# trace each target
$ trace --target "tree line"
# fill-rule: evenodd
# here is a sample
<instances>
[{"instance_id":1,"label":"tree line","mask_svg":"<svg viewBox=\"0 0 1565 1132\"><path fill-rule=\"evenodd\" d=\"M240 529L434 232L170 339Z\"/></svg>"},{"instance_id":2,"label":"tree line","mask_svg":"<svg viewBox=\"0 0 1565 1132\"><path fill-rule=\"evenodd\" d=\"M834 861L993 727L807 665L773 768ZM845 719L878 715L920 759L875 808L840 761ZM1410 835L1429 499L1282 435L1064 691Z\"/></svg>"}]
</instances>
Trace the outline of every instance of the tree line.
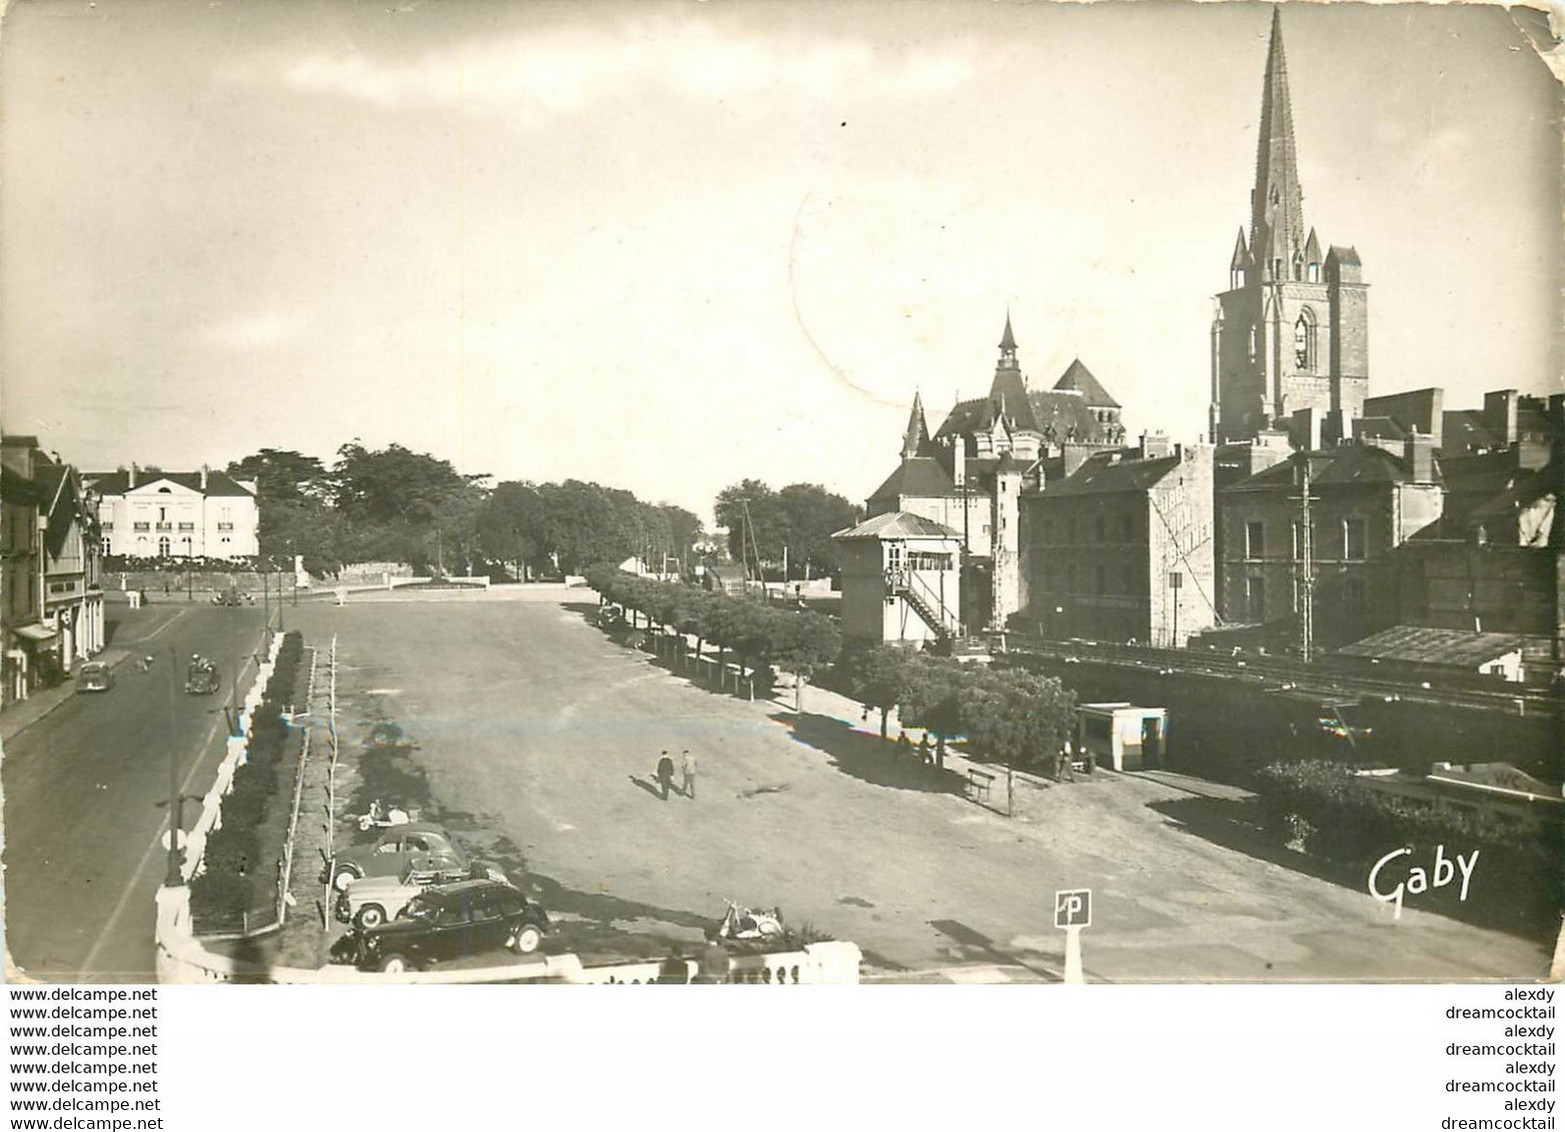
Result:
<instances>
[{"instance_id":1,"label":"tree line","mask_svg":"<svg viewBox=\"0 0 1565 1132\"><path fill-rule=\"evenodd\" d=\"M316 575L333 575L347 562L404 561L423 574L505 573L516 578L578 572L588 563L642 555L655 565L672 557L686 562L705 532L698 516L672 504L643 502L631 492L573 479L559 483L501 482L490 487L491 475L459 473L449 461L395 444L372 450L356 440L340 447L333 465L295 451L266 449L227 465L229 475L256 482L260 516L260 557L281 562L302 554L305 568Z\"/></svg>"},{"instance_id":2,"label":"tree line","mask_svg":"<svg viewBox=\"0 0 1565 1132\"><path fill-rule=\"evenodd\" d=\"M977 665L884 645L845 648L835 620L818 613L774 607L754 598L725 596L682 583L668 583L632 576L605 562L588 567L585 578L602 599L644 615L651 625L696 638L698 655L707 642L718 646L720 665L731 652L742 667L779 667L800 677L798 687L833 665L838 679L864 707L880 711L880 737L887 739L889 713L897 711L903 725L922 728L937 736L942 765L945 742L961 735L972 753L1010 767L1057 773L1060 755L1075 723L1076 697L1057 680L1022 669Z\"/></svg>"}]
</instances>

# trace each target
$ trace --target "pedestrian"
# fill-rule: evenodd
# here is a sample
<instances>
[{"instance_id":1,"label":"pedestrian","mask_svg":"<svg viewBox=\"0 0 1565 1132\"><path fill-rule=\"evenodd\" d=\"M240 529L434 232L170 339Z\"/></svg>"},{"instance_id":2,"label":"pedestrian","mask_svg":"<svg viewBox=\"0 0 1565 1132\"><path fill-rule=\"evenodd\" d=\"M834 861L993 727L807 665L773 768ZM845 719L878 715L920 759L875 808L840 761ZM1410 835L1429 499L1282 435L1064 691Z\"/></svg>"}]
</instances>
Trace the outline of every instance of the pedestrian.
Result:
<instances>
[{"instance_id":1,"label":"pedestrian","mask_svg":"<svg viewBox=\"0 0 1565 1132\"><path fill-rule=\"evenodd\" d=\"M921 738L917 751L919 766L928 766L931 762L930 747L927 731Z\"/></svg>"},{"instance_id":2,"label":"pedestrian","mask_svg":"<svg viewBox=\"0 0 1565 1132\"><path fill-rule=\"evenodd\" d=\"M682 774L682 791L687 798L693 801L694 797L696 770L696 759L688 749L682 752L681 768Z\"/></svg>"},{"instance_id":3,"label":"pedestrian","mask_svg":"<svg viewBox=\"0 0 1565 1132\"><path fill-rule=\"evenodd\" d=\"M690 982L688 963L683 957L678 947L671 947L668 955L661 964L656 983L664 985L682 985Z\"/></svg>"},{"instance_id":4,"label":"pedestrian","mask_svg":"<svg viewBox=\"0 0 1565 1132\"><path fill-rule=\"evenodd\" d=\"M1074 781L1074 773L1070 740L1066 740L1058 755L1058 767L1056 778L1060 781Z\"/></svg>"},{"instance_id":5,"label":"pedestrian","mask_svg":"<svg viewBox=\"0 0 1565 1132\"><path fill-rule=\"evenodd\" d=\"M904 756L910 756L912 752L912 744L905 731L901 731L893 750L893 764L901 763Z\"/></svg>"},{"instance_id":6,"label":"pedestrian","mask_svg":"<svg viewBox=\"0 0 1565 1132\"><path fill-rule=\"evenodd\" d=\"M656 776L660 786L662 799L666 801L669 795L675 766L666 749L661 755L656 765Z\"/></svg>"}]
</instances>

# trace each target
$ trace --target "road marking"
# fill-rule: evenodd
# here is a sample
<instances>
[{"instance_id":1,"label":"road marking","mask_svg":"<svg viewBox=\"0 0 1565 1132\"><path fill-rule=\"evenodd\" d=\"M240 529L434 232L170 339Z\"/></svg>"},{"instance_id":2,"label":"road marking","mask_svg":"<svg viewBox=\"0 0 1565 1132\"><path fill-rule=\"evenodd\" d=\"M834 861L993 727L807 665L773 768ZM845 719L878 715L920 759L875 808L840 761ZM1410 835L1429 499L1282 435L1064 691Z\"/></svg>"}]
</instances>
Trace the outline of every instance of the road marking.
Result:
<instances>
[{"instance_id":1,"label":"road marking","mask_svg":"<svg viewBox=\"0 0 1565 1132\"><path fill-rule=\"evenodd\" d=\"M132 894L155 852L166 853L162 840L164 831L161 826L144 852L136 868L78 973L79 980L88 974L101 950L118 925ZM191 782L200 768L220 726L227 729L227 720L220 717L214 721L198 750L198 754L179 788L179 795L187 794ZM241 663L240 676L249 665L249 658ZM172 815L173 802L171 798L169 804ZM163 628L174 622L172 618ZM187 611L181 610L177 617Z\"/></svg>"}]
</instances>

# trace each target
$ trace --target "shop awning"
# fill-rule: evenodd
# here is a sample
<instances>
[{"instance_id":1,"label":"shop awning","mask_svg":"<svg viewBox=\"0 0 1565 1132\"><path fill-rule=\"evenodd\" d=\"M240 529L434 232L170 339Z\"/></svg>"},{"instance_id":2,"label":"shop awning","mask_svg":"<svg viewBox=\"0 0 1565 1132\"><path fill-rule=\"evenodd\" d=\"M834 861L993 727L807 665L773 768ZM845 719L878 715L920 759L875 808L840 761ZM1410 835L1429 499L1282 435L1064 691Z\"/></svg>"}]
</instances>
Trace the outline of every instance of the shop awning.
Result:
<instances>
[{"instance_id":1,"label":"shop awning","mask_svg":"<svg viewBox=\"0 0 1565 1132\"><path fill-rule=\"evenodd\" d=\"M17 635L33 642L42 643L55 639L58 635L58 630L39 624L29 624L17 627L15 631Z\"/></svg>"}]
</instances>

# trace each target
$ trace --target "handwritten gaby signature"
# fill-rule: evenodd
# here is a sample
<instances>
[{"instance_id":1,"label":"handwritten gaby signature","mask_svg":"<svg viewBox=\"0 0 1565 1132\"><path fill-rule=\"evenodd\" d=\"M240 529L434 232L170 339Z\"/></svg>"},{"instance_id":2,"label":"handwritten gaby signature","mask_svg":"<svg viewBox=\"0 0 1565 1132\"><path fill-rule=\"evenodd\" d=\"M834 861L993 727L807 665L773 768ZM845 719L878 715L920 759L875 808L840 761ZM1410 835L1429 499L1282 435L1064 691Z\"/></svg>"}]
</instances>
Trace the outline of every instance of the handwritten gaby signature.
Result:
<instances>
[{"instance_id":1,"label":"handwritten gaby signature","mask_svg":"<svg viewBox=\"0 0 1565 1132\"><path fill-rule=\"evenodd\" d=\"M1420 866L1412 866L1393 888L1382 889L1380 882L1382 872L1389 869L1398 858L1412 855L1412 848L1404 847L1391 851L1378 860L1368 874L1368 891L1376 900L1394 904L1394 918L1400 917L1405 895L1420 894L1432 888L1441 888L1454 882L1459 871L1461 876L1459 900L1466 901L1472 876L1481 850L1473 850L1469 857L1457 852L1453 861L1445 856L1443 844L1437 846L1432 874Z\"/></svg>"}]
</instances>

